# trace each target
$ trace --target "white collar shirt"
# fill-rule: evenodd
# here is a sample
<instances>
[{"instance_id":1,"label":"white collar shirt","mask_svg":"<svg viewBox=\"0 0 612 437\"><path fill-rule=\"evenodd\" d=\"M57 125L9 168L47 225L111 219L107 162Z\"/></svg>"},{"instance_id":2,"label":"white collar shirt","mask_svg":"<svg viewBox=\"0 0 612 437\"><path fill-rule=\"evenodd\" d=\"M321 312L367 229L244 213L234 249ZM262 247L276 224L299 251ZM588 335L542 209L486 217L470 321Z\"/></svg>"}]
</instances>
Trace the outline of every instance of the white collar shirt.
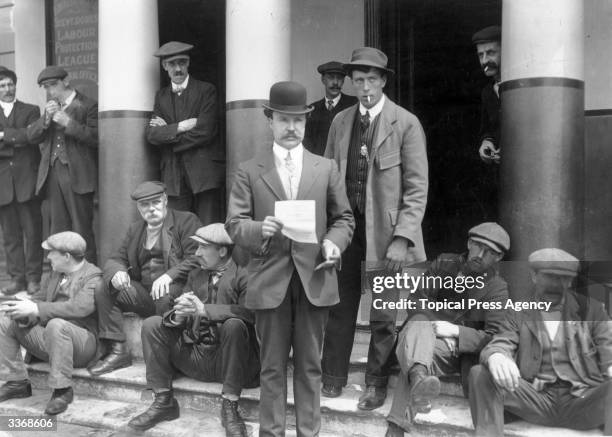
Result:
<instances>
[{"instance_id":1,"label":"white collar shirt","mask_svg":"<svg viewBox=\"0 0 612 437\"><path fill-rule=\"evenodd\" d=\"M189 74L181 84L174 84L176 83L172 82L172 91L179 94L179 95L187 88L189 79Z\"/></svg>"},{"instance_id":2,"label":"white collar shirt","mask_svg":"<svg viewBox=\"0 0 612 437\"><path fill-rule=\"evenodd\" d=\"M6 102L0 101L0 106L2 109L5 117L8 118L10 115L12 111L14 106L15 100L11 101L13 102Z\"/></svg>"},{"instance_id":3,"label":"white collar shirt","mask_svg":"<svg viewBox=\"0 0 612 437\"><path fill-rule=\"evenodd\" d=\"M77 91L73 90L70 95L66 98L63 104L61 104L61 109L63 110L67 107L72 103L76 96L76 92Z\"/></svg>"},{"instance_id":4,"label":"white collar shirt","mask_svg":"<svg viewBox=\"0 0 612 437\"><path fill-rule=\"evenodd\" d=\"M325 97L325 104L327 108L328 106L328 104L331 99L332 105L332 109L336 107L339 102L340 98L341 98L341 94L337 94L339 95L332 99Z\"/></svg>"},{"instance_id":5,"label":"white collar shirt","mask_svg":"<svg viewBox=\"0 0 612 437\"><path fill-rule=\"evenodd\" d=\"M386 96L383 94L379 102L376 104L371 108L366 108L361 102L359 105L359 109L361 116L365 115L366 111L368 111L370 116L370 120L373 120L382 110L386 100Z\"/></svg>"},{"instance_id":6,"label":"white collar shirt","mask_svg":"<svg viewBox=\"0 0 612 437\"><path fill-rule=\"evenodd\" d=\"M302 172L304 147L301 143L292 149L286 149L274 142L273 149L275 165L288 199L292 200L296 199ZM294 167L293 171L289 170L286 164L286 160L289 153Z\"/></svg>"}]
</instances>

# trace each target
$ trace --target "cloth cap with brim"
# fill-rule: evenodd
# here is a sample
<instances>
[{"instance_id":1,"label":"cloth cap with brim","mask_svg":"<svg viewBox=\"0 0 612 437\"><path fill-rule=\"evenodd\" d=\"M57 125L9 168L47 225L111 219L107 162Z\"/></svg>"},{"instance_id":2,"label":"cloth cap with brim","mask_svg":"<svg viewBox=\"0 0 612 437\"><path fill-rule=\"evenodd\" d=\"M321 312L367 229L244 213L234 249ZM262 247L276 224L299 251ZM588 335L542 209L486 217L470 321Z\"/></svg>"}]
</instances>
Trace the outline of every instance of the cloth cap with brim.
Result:
<instances>
[{"instance_id":1,"label":"cloth cap with brim","mask_svg":"<svg viewBox=\"0 0 612 437\"><path fill-rule=\"evenodd\" d=\"M369 67L375 67L393 75L394 71L388 67L387 69L388 60L387 56L381 51L375 48L369 47L363 47L354 50L351 56L351 60L347 63L343 64L343 68L347 74L350 74L354 67L358 66Z\"/></svg>"},{"instance_id":2,"label":"cloth cap with brim","mask_svg":"<svg viewBox=\"0 0 612 437\"><path fill-rule=\"evenodd\" d=\"M507 232L498 224L494 222L484 222L472 228L468 231L468 235L472 240L477 241L486 245L499 253L503 253L508 251L510 247L510 238Z\"/></svg>"},{"instance_id":3,"label":"cloth cap with brim","mask_svg":"<svg viewBox=\"0 0 612 437\"><path fill-rule=\"evenodd\" d=\"M38 77L37 82L40 86L44 82L48 80L62 80L67 77L68 73L62 67L56 66L48 66L40 72Z\"/></svg>"},{"instance_id":4,"label":"cloth cap with brim","mask_svg":"<svg viewBox=\"0 0 612 437\"><path fill-rule=\"evenodd\" d=\"M166 192L166 185L159 181L147 181L142 183L132 192L131 197L133 200L138 201L146 200L160 196Z\"/></svg>"},{"instance_id":5,"label":"cloth cap with brim","mask_svg":"<svg viewBox=\"0 0 612 437\"><path fill-rule=\"evenodd\" d=\"M265 108L274 111L290 114L303 114L311 112L314 109L306 104L307 100L306 88L302 85L296 82L288 81L274 83L270 89L270 90L268 103L261 105Z\"/></svg>"},{"instance_id":6,"label":"cloth cap with brim","mask_svg":"<svg viewBox=\"0 0 612 437\"><path fill-rule=\"evenodd\" d=\"M13 82L14 83L16 83L16 76L15 72L3 66L0 66L0 79L6 78L6 77L10 78Z\"/></svg>"},{"instance_id":7,"label":"cloth cap with brim","mask_svg":"<svg viewBox=\"0 0 612 437\"><path fill-rule=\"evenodd\" d=\"M501 41L501 27L497 25L493 25L495 26L490 26L480 30L472 36L472 43L477 44L497 41L497 42Z\"/></svg>"},{"instance_id":8,"label":"cloth cap with brim","mask_svg":"<svg viewBox=\"0 0 612 437\"><path fill-rule=\"evenodd\" d=\"M535 251L529 255L528 262L531 269L536 272L572 277L576 276L579 270L580 264L577 258L561 249L555 248L546 248Z\"/></svg>"},{"instance_id":9,"label":"cloth cap with brim","mask_svg":"<svg viewBox=\"0 0 612 437\"><path fill-rule=\"evenodd\" d=\"M330 73L338 73L343 75L347 74L346 73L341 62L333 61L332 61L322 64L317 67L317 71L321 74Z\"/></svg>"},{"instance_id":10,"label":"cloth cap with brim","mask_svg":"<svg viewBox=\"0 0 612 437\"><path fill-rule=\"evenodd\" d=\"M194 46L190 44L175 41L171 41L161 46L154 54L154 56L159 58L163 61L169 61L177 59L189 59L189 55L188 53Z\"/></svg>"},{"instance_id":11,"label":"cloth cap with brim","mask_svg":"<svg viewBox=\"0 0 612 437\"><path fill-rule=\"evenodd\" d=\"M202 245L214 244L222 246L230 246L234 244L225 229L224 224L220 223L215 223L202 227L201 227L196 231L195 235L189 237Z\"/></svg>"},{"instance_id":12,"label":"cloth cap with brim","mask_svg":"<svg viewBox=\"0 0 612 437\"><path fill-rule=\"evenodd\" d=\"M61 252L68 253L76 257L83 257L86 250L86 242L80 234L70 231L59 232L48 237L42 244L43 249L51 251L52 250L56 250Z\"/></svg>"}]
</instances>

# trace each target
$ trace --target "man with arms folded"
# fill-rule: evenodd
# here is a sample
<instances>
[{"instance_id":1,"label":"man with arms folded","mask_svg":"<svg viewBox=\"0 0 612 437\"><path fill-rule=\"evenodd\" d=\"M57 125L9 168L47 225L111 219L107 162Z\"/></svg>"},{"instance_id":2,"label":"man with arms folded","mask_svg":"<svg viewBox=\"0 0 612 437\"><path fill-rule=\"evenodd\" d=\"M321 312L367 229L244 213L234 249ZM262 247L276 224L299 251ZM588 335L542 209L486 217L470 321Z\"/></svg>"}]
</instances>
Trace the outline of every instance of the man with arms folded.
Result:
<instances>
[{"instance_id":1,"label":"man with arms folded","mask_svg":"<svg viewBox=\"0 0 612 437\"><path fill-rule=\"evenodd\" d=\"M504 436L504 410L532 423L584 430L605 425L604 434L612 435L612 324L601 303L572 291L572 284L579 269L579 259L560 249L548 248L535 251L528 258L534 289L533 299L553 303L548 311L529 310L517 312L510 311L501 330L481 352L479 365L472 368L469 378L470 408L477 436Z\"/></svg>"},{"instance_id":2,"label":"man with arms folded","mask_svg":"<svg viewBox=\"0 0 612 437\"><path fill-rule=\"evenodd\" d=\"M122 330L123 312L129 311L145 317L164 313L172 307L172 300L180 294L189 272L198 265L193 256L197 248L197 244L191 237L200 225L200 221L193 213L173 210L167 207L167 198L165 184L157 181L147 181L139 185L131 195L142 218L131 224L121 245L109 258L104 267L104 287L95 295L100 327L100 339L105 340L108 354L88 370L93 375L100 375L122 367L131 366L131 357L125 342L125 334Z\"/></svg>"},{"instance_id":3,"label":"man with arms folded","mask_svg":"<svg viewBox=\"0 0 612 437\"><path fill-rule=\"evenodd\" d=\"M473 281L474 287L459 291L454 289L438 288L422 288L414 294L414 299L425 298L431 301L441 301L464 302L464 309L414 314L409 316L398 336L397 357L401 368L391 410L387 418L389 423L386 437L401 437L408 431L416 413L431 410L430 400L439 394L441 384L436 376L461 372L464 392L467 388L467 378L471 366L477 363L480 351L498 330L504 317L503 305L508 298L507 283L498 275L498 264L510 247L510 239L506 231L496 223L487 222L474 226L468 233L467 254L443 254L434 259L424 278L440 278L479 277L485 286L479 287L479 282ZM467 299L475 299L479 302L497 302L501 309L488 309L468 308Z\"/></svg>"},{"instance_id":4,"label":"man with arms folded","mask_svg":"<svg viewBox=\"0 0 612 437\"><path fill-rule=\"evenodd\" d=\"M146 411L129 422L130 427L140 430L145 430L164 420L171 420L179 417L179 405L172 395L172 380L176 369L188 376L202 381L223 383L222 396L221 420L228 437L247 437L246 427L238 412L238 401L243 387L256 387L259 383L259 348L255 334L253 313L244 307L247 283L247 272L236 265L232 258L233 243L221 223L215 223L198 229L195 235L190 237L199 244L196 255L201 267L191 270L184 288L186 293L176 300L174 308L163 316L153 316L144 321L141 334L147 373L147 383L154 391L155 401Z\"/></svg>"},{"instance_id":5,"label":"man with arms folded","mask_svg":"<svg viewBox=\"0 0 612 437\"><path fill-rule=\"evenodd\" d=\"M0 380L8 381L0 389L0 402L8 399L30 397L32 392L26 367L23 361L20 346L24 347L30 354L50 364L48 383L53 392L45 410L45 414L54 415L64 412L73 400L72 373L74 367L84 367L95 358L97 347L96 333L97 329L94 296L95 292L103 287L101 269L83 259L86 249L85 240L77 233L67 231L52 235L41 244L47 250L52 272L46 285L31 299L22 299L0 303Z\"/></svg>"},{"instance_id":6,"label":"man with arms folded","mask_svg":"<svg viewBox=\"0 0 612 437\"><path fill-rule=\"evenodd\" d=\"M263 107L275 141L252 159L238 167L230 197L226 227L233 241L250 253L246 307L255 311L256 329L261 345L260 437L284 436L286 427L287 381L287 361L292 347L294 370L293 376L297 437L310 437L318 435L320 427L321 350L329 306L338 302L336 270L342 251L350 244L354 223L342 180L334 162L307 152L302 145L307 113L312 110L306 104L306 88L295 82L278 82L271 87L269 103ZM317 244L295 242L282 234L283 223L275 216L275 202L288 200L310 200L315 202L314 220Z\"/></svg>"}]
</instances>

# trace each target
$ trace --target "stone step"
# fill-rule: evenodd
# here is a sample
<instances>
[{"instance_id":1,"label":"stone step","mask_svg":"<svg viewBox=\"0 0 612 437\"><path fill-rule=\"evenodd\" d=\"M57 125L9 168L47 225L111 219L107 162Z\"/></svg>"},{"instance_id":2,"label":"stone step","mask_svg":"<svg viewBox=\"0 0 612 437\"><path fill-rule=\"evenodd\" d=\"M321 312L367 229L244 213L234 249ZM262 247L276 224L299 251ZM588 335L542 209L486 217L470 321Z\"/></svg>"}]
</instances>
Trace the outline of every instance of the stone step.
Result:
<instances>
[{"instance_id":1,"label":"stone step","mask_svg":"<svg viewBox=\"0 0 612 437\"><path fill-rule=\"evenodd\" d=\"M136 363L129 368L121 369L99 377L91 377L85 369L75 369L73 378L75 391L79 397L95 402L89 406L87 418L103 417L97 419L105 428L119 429L134 415L144 410L152 400L150 391L146 390L144 363ZM357 402L364 389L360 386L348 386L340 397L333 399L321 397L322 435L341 437L370 437L383 436L386 428L385 418L390 409L393 393L392 388L384 405L377 410L366 412L357 409ZM178 377L174 383L175 395L186 414L185 430L206 429L199 426L210 427L212 437L217 437L212 432L220 426L218 416L221 400L221 384L200 382L186 377ZM433 402L433 410L428 414L419 414L416 418L414 436L470 435L473 429L467 399L455 396L442 395ZM599 430L580 432L543 427L520 421L506 425L506 434L511 436L540 437L566 436L570 437L603 435ZM242 394L241 405L243 416L256 430L260 389L245 389ZM45 389L49 368L47 363L37 363L29 366L31 380L37 389ZM295 429L294 401L291 374L288 378L288 429ZM49 395L48 391L39 401L22 403L36 413L42 411ZM160 425L154 429L171 430L177 435L191 435L177 433L177 429L183 429L183 422L177 422L173 427L171 423ZM76 401L62 417L78 407ZM208 421L203 424L188 422L195 419ZM76 420L80 417L75 411L68 416ZM93 422L77 422L73 422L91 427ZM0 403L0 412L9 404ZM115 424L106 423L106 418ZM16 400L12 403L26 400ZM188 413L194 411L193 416Z\"/></svg>"}]
</instances>

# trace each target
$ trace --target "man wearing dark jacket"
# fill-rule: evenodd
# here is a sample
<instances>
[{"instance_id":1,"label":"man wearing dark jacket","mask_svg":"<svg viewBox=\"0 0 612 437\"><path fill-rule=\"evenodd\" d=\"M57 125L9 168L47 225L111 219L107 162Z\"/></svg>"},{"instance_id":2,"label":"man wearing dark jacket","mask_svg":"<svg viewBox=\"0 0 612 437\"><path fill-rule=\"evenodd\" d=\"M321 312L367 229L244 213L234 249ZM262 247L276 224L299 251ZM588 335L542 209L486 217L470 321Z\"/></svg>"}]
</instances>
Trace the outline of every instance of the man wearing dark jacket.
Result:
<instances>
[{"instance_id":1,"label":"man wearing dark jacket","mask_svg":"<svg viewBox=\"0 0 612 437\"><path fill-rule=\"evenodd\" d=\"M225 177L225 150L219 139L217 117L217 96L216 89L212 84L194 79L188 72L190 58L188 53L194 46L174 41L162 45L154 56L161 58L162 66L171 80L171 85L163 88L157 92L152 116L147 131L147 141L159 147L161 154L161 180L167 185L169 206L177 210L187 210L195 212L204 224L222 221L225 217L224 185Z\"/></svg>"},{"instance_id":2,"label":"man wearing dark jacket","mask_svg":"<svg viewBox=\"0 0 612 437\"><path fill-rule=\"evenodd\" d=\"M94 293L103 287L101 270L84 259L86 244L82 236L70 231L51 235L41 246L49 252L48 257L53 271L46 285L31 299L20 299L0 304L0 348L0 380L8 381L0 388L0 402L8 399L29 397L32 393L27 371L22 358L20 345L32 355L51 364L47 384L54 390L44 414L55 415L65 411L73 399L72 372L74 367L84 367L95 358L97 347L97 322L95 312Z\"/></svg>"},{"instance_id":3,"label":"man wearing dark jacket","mask_svg":"<svg viewBox=\"0 0 612 437\"><path fill-rule=\"evenodd\" d=\"M201 267L191 271L184 289L185 293L176 301L175 308L162 316L152 316L144 322L141 335L146 366L147 383L155 392L155 401L147 410L130 421L129 426L139 430L145 430L164 420L171 420L179 417L179 406L172 394L172 380L176 369L189 376L202 381L223 383L221 418L227 437L244 437L248 436L245 424L237 410L238 401L243 387L256 387L259 383L259 349L255 333L253 312L244 307L248 274L231 259L233 244L222 223L216 223L200 228L191 238L199 244L196 254Z\"/></svg>"},{"instance_id":4,"label":"man wearing dark jacket","mask_svg":"<svg viewBox=\"0 0 612 437\"><path fill-rule=\"evenodd\" d=\"M197 245L190 237L200 225L198 218L192 213L167 209L167 198L164 184L156 181L148 181L139 185L131 195L143 219L131 224L121 245L109 258L104 267L104 279L105 287L95 295L100 327L100 339L105 339L110 353L89 370L91 374L98 375L131 365L131 358L125 343L125 335L122 329L122 312L127 311L134 312L143 317L162 314L171 308L173 299L179 295L190 271L198 265L194 257Z\"/></svg>"},{"instance_id":5,"label":"man wearing dark jacket","mask_svg":"<svg viewBox=\"0 0 612 437\"><path fill-rule=\"evenodd\" d=\"M80 234L87 243L86 260L96 264L96 248L93 229L93 197L97 187L98 121L98 107L95 101L75 90L71 87L65 69L55 66L49 66L38 75L38 84L46 90L47 98L43 116L28 126L27 135L29 143L40 143L41 156L36 187L36 194L43 193L48 201L50 216L50 233L72 230Z\"/></svg>"},{"instance_id":6,"label":"man wearing dark jacket","mask_svg":"<svg viewBox=\"0 0 612 437\"><path fill-rule=\"evenodd\" d=\"M481 352L479 365L472 368L469 377L469 393L471 414L477 436L504 436L504 410L535 424L586 430L604 425L604 435L612 435L612 324L601 303L571 291L571 286L579 268L579 259L560 249L550 248L534 251L528 258L535 292L532 300L550 304L548 311L533 309L509 312L501 330Z\"/></svg>"},{"instance_id":7,"label":"man wearing dark jacket","mask_svg":"<svg viewBox=\"0 0 612 437\"><path fill-rule=\"evenodd\" d=\"M343 110L357 103L356 97L347 95L341 92L346 75L342 63L335 61L331 61L318 66L317 70L321 75L321 80L325 88L325 97L311 104L313 110L310 114L306 128L303 144L312 153L322 156L325 150L329 130L334 117Z\"/></svg>"},{"instance_id":8,"label":"man wearing dark jacket","mask_svg":"<svg viewBox=\"0 0 612 437\"><path fill-rule=\"evenodd\" d=\"M463 303L462 308L457 310L422 312L409 316L398 336L397 357L401 368L391 410L387 418L389 423L386 437L404 437L404 431L408 431L416 413L430 411L430 400L439 394L440 384L437 375L451 374L461 372L465 393L467 386L467 377L471 366L478 362L478 354L500 327L504 317L503 307L508 297L507 285L497 272L499 262L510 247L510 239L505 230L496 223L481 223L468 231L467 254L443 254L435 259L424 277L434 279L440 278L443 284L451 277L455 286L451 289L437 285L423 288L415 294L417 299L424 298L432 302L452 302ZM501 308L468 307L468 301L473 299L485 305L494 303ZM469 281L474 285L470 288L466 287ZM463 279L472 277L473 281Z\"/></svg>"},{"instance_id":9,"label":"man wearing dark jacket","mask_svg":"<svg viewBox=\"0 0 612 437\"><path fill-rule=\"evenodd\" d=\"M38 144L27 141L26 127L40 117L39 107L15 100L17 78L13 71L0 66L0 224L2 228L6 256L7 272L12 279L11 283L0 290L5 295L14 294L21 290L27 289L29 294L33 294L39 291L42 272L42 221L39 198L35 195L37 171L40 160Z\"/></svg>"}]
</instances>

